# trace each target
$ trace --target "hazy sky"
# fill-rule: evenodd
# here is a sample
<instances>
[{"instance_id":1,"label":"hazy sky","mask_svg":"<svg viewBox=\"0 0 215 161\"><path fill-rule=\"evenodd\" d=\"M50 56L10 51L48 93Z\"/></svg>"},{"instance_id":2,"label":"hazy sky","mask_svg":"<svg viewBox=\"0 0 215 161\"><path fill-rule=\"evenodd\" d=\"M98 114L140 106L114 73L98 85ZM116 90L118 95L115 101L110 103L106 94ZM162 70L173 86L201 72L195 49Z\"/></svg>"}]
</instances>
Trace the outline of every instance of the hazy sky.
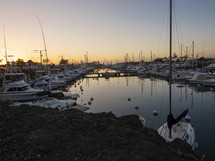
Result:
<instances>
[{"instance_id":1,"label":"hazy sky","mask_svg":"<svg viewBox=\"0 0 215 161\"><path fill-rule=\"evenodd\" d=\"M38 21L36 17L38 15L42 23L45 36L49 59L53 62L58 63L61 55L66 59L77 61L84 60L84 55L88 50L89 60L111 61L122 61L127 52L131 60L133 55L135 60L138 60L140 51L143 50L143 56L146 60L150 58L150 51L152 50L156 57L168 56L168 18L169 0L0 0L0 22L3 29L3 23L5 27L7 46L9 55L14 55L14 58L9 58L15 60L19 57L26 60L30 59L39 61L39 53L32 50L44 50L42 35ZM189 54L191 54L190 50L192 41L195 40L195 54L203 55L203 50L205 56L215 56L215 0L174 0L175 7L174 11L175 15L173 46L174 52L180 55L179 47L181 43L185 46L189 46ZM0 58L4 56L4 37L3 32L0 28Z\"/></svg>"}]
</instances>

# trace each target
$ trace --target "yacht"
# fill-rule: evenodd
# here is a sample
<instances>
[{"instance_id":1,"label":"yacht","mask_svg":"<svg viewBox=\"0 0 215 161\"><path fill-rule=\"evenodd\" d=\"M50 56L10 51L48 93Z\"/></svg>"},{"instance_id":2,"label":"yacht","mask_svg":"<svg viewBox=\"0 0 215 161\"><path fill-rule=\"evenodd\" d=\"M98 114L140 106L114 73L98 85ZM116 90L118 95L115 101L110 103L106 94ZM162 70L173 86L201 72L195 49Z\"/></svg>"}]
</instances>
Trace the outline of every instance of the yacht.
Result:
<instances>
[{"instance_id":1,"label":"yacht","mask_svg":"<svg viewBox=\"0 0 215 161\"><path fill-rule=\"evenodd\" d=\"M205 79L207 80L203 80L202 83L204 86L215 87L215 79Z\"/></svg>"},{"instance_id":2,"label":"yacht","mask_svg":"<svg viewBox=\"0 0 215 161\"><path fill-rule=\"evenodd\" d=\"M66 85L66 82L64 80L60 80L49 77L51 76L45 75L38 78L40 79L37 80L43 80L43 79L47 82L51 84L53 86L61 87Z\"/></svg>"},{"instance_id":3,"label":"yacht","mask_svg":"<svg viewBox=\"0 0 215 161\"><path fill-rule=\"evenodd\" d=\"M207 73L197 73L199 74L194 74L192 78L187 80L192 84L202 84L203 82L204 81L208 79L207 77Z\"/></svg>"},{"instance_id":4,"label":"yacht","mask_svg":"<svg viewBox=\"0 0 215 161\"><path fill-rule=\"evenodd\" d=\"M56 108L60 110L64 110L66 109L77 105L75 100L59 100L55 98L49 97L47 98L43 98L33 102L15 102L10 106L19 106L23 105L36 106L48 108L52 108L56 109Z\"/></svg>"},{"instance_id":5,"label":"yacht","mask_svg":"<svg viewBox=\"0 0 215 161\"><path fill-rule=\"evenodd\" d=\"M41 89L34 89L29 86L25 81L21 80L17 80L4 85L4 89L1 96L3 100L5 100L20 101L32 100L36 99L40 97L40 93L44 91Z\"/></svg>"},{"instance_id":6,"label":"yacht","mask_svg":"<svg viewBox=\"0 0 215 161\"><path fill-rule=\"evenodd\" d=\"M58 88L58 86L54 85L51 84L43 79L39 80L31 84L31 87L35 89L43 89L47 91L48 90L53 90Z\"/></svg>"}]
</instances>

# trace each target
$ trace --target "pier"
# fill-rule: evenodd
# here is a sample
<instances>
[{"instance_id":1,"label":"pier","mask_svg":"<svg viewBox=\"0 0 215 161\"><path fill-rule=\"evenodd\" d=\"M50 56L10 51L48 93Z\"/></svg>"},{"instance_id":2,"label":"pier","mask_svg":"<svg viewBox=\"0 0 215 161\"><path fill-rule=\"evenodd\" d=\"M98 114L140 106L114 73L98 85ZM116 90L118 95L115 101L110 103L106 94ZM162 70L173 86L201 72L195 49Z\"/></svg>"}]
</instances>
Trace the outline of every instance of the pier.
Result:
<instances>
[{"instance_id":1,"label":"pier","mask_svg":"<svg viewBox=\"0 0 215 161\"><path fill-rule=\"evenodd\" d=\"M108 72L100 73L94 72L95 73L90 73L84 77L88 78L103 78L118 77L132 76L136 76L139 74L136 72L122 72L119 71L115 72Z\"/></svg>"}]
</instances>

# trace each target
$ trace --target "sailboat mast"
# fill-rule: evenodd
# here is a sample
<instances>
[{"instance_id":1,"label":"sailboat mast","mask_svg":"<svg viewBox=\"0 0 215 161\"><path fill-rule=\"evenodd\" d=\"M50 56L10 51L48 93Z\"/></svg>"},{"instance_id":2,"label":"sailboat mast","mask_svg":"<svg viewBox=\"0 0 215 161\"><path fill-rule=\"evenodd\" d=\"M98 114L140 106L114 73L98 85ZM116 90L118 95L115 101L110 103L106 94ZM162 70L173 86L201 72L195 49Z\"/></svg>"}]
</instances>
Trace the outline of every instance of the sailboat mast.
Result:
<instances>
[{"instance_id":1,"label":"sailboat mast","mask_svg":"<svg viewBox=\"0 0 215 161\"><path fill-rule=\"evenodd\" d=\"M170 57L169 64L169 112L171 115L171 86L172 76L171 78L172 74L172 69L171 71L172 67L172 0L170 0L170 49L169 53L170 51L169 56Z\"/></svg>"},{"instance_id":2,"label":"sailboat mast","mask_svg":"<svg viewBox=\"0 0 215 161\"><path fill-rule=\"evenodd\" d=\"M181 70L182 68L182 58L183 48L181 43L181 60L180 58L181 62Z\"/></svg>"},{"instance_id":3,"label":"sailboat mast","mask_svg":"<svg viewBox=\"0 0 215 161\"><path fill-rule=\"evenodd\" d=\"M170 0L170 45L169 49L170 47L169 64L169 113L171 116L171 109L172 101L171 94L172 90L171 90L172 74L172 0ZM171 137L171 129L169 129L169 137Z\"/></svg>"},{"instance_id":4,"label":"sailboat mast","mask_svg":"<svg viewBox=\"0 0 215 161\"><path fill-rule=\"evenodd\" d=\"M151 70L152 68L152 49L151 51Z\"/></svg>"},{"instance_id":5,"label":"sailboat mast","mask_svg":"<svg viewBox=\"0 0 215 161\"><path fill-rule=\"evenodd\" d=\"M192 41L192 56L193 58L192 67L194 70L194 60L195 62L194 55L194 41Z\"/></svg>"}]
</instances>

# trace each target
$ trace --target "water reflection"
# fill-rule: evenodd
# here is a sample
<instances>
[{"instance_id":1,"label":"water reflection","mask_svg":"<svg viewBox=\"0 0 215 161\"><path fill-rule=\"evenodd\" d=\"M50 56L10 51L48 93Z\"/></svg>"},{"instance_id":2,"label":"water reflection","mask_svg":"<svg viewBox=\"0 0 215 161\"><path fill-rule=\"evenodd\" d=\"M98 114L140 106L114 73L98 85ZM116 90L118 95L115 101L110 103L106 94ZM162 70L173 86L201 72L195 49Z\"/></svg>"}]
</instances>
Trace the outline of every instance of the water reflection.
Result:
<instances>
[{"instance_id":1,"label":"water reflection","mask_svg":"<svg viewBox=\"0 0 215 161\"><path fill-rule=\"evenodd\" d=\"M156 129L166 122L166 117L168 113L168 83L167 81L154 78L139 78L135 76L133 77L110 77L109 79L101 78L86 78L76 83L76 89L73 85L68 88L73 93L78 93L81 97L77 101L78 104L90 106L90 110L87 112L107 112L112 111L115 115L119 116L131 114L141 114L147 121L146 125L148 127ZM215 140L214 136L215 130L213 127L215 126L215 96L214 98L215 92L213 88L206 88L203 86L191 86L188 84L183 84L175 82L172 86L172 111L174 116L179 115L184 109L188 108L191 119L191 123L195 126L196 134L199 144L199 148L196 150L201 154L205 154L211 158L213 153L211 148L215 144ZM91 97L95 98L90 105L87 104ZM157 111L158 115L154 116L152 111ZM83 87L83 91L79 90L81 85ZM135 109L136 105L138 105L139 109ZM129 97L131 101L127 101Z\"/></svg>"}]
</instances>

